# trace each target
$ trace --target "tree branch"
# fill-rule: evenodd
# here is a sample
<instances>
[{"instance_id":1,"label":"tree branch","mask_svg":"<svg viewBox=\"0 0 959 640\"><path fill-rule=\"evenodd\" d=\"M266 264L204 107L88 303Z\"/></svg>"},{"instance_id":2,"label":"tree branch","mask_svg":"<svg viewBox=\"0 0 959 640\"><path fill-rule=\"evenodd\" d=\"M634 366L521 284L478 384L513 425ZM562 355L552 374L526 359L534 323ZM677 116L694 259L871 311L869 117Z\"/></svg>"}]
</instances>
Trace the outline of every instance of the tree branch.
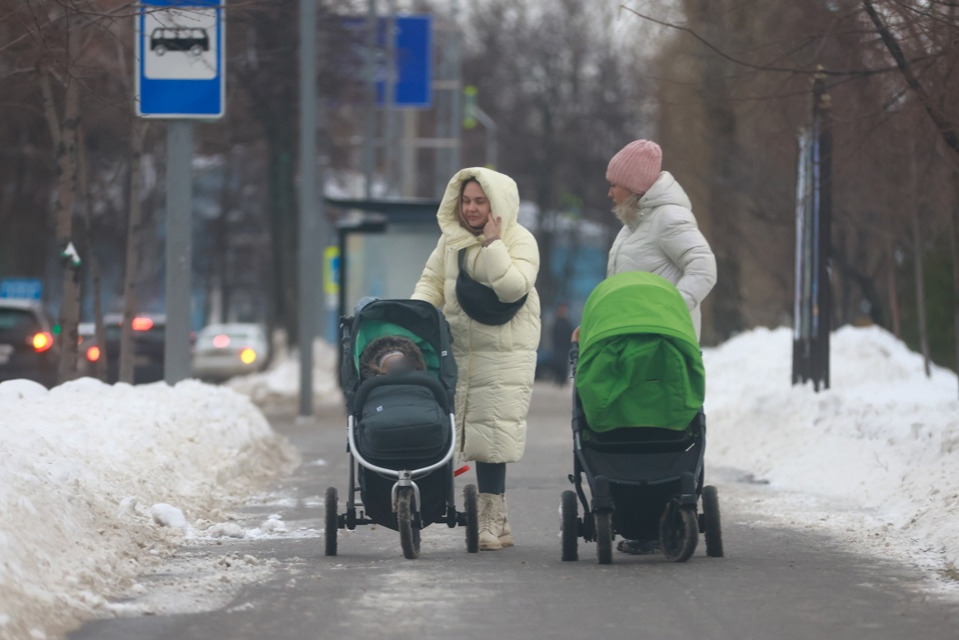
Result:
<instances>
[{"instance_id":1,"label":"tree branch","mask_svg":"<svg viewBox=\"0 0 959 640\"><path fill-rule=\"evenodd\" d=\"M959 156L959 136L954 125L947 119L935 105L934 101L919 81L914 73L899 44L876 11L871 0L863 0L864 9L875 26L882 41L895 61L899 70L906 82L916 95L928 115L935 125L946 144Z\"/></svg>"},{"instance_id":2,"label":"tree branch","mask_svg":"<svg viewBox=\"0 0 959 640\"><path fill-rule=\"evenodd\" d=\"M830 70L817 67L808 69L755 64L732 56L710 42L698 33L690 28L659 20L650 16L643 14L632 8L621 4L620 7L642 19L664 27L682 32L689 35L713 52L724 59L737 65L759 71L778 73L785 73L801 75L811 75L822 74L833 77L867 77L884 74L897 69L895 66L878 69L846 70Z\"/></svg>"}]
</instances>

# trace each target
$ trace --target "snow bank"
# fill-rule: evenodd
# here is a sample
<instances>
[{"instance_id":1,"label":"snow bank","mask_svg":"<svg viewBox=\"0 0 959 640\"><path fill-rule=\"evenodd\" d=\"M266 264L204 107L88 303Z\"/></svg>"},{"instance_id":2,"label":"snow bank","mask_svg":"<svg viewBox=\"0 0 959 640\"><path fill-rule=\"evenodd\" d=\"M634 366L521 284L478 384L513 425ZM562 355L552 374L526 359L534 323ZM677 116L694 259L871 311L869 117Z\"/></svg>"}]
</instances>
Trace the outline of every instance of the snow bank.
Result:
<instances>
[{"instance_id":1,"label":"snow bank","mask_svg":"<svg viewBox=\"0 0 959 640\"><path fill-rule=\"evenodd\" d=\"M0 639L45 638L62 632L95 609L112 608L106 601L188 537L288 535L281 519L271 515L256 532L244 531L218 511L256 492L268 479L290 470L298 463L296 451L272 430L250 397L265 405L296 398L299 383L295 357L278 363L270 372L232 381L227 388L187 380L176 385L108 386L87 377L49 390L23 380L0 384ZM924 377L921 359L883 330L843 328L832 336L832 386L825 392L791 384L791 332L787 329L750 331L705 352L707 374L708 464L769 482L776 505L757 505L771 519L843 535L853 550L872 551L916 563L921 555L930 573L954 573L959 561L959 530L953 524L959 486L954 460L959 450L959 389L955 373L936 367L931 380ZM337 354L331 345L317 344L313 394L322 402L341 401L332 372ZM210 562L255 566L255 558L219 559Z\"/></svg>"},{"instance_id":2,"label":"snow bank","mask_svg":"<svg viewBox=\"0 0 959 640\"><path fill-rule=\"evenodd\" d=\"M920 553L932 554L938 573L951 573L959 563L959 528L954 527L959 484L955 458L959 452L959 389L955 373L938 367L926 379L921 358L883 329L844 327L831 336L831 389L815 393L811 385L791 386L792 333L789 329L750 331L704 353L707 375L708 464L735 467L783 492L793 493L797 505L815 498L827 515L819 514L814 526L838 532L867 551L914 561ZM863 516L868 528L860 529Z\"/></svg>"},{"instance_id":3,"label":"snow bank","mask_svg":"<svg viewBox=\"0 0 959 640\"><path fill-rule=\"evenodd\" d=\"M190 522L219 520L219 509L247 495L267 479L289 471L297 462L297 452L275 432L248 398L228 389L186 380L173 387L160 383L133 387L124 383L110 386L88 377L47 390L24 379L0 383L0 598L0 638L43 638L62 631L147 567L153 557L162 556L182 539Z\"/></svg>"}]
</instances>

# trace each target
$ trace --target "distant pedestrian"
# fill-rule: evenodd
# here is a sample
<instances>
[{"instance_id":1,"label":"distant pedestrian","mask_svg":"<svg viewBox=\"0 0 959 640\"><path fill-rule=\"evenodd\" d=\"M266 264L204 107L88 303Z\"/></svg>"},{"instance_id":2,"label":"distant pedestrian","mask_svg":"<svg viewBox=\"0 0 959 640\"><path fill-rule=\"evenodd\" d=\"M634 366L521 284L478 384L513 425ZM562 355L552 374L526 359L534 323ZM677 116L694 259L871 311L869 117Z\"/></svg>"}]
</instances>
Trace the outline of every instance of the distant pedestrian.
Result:
<instances>
[{"instance_id":1,"label":"distant pedestrian","mask_svg":"<svg viewBox=\"0 0 959 640\"><path fill-rule=\"evenodd\" d=\"M557 386L564 387L570 376L569 354L574 327L568 316L568 304L560 303L555 309L553 322L551 330L551 344L552 360L551 372Z\"/></svg>"}]
</instances>

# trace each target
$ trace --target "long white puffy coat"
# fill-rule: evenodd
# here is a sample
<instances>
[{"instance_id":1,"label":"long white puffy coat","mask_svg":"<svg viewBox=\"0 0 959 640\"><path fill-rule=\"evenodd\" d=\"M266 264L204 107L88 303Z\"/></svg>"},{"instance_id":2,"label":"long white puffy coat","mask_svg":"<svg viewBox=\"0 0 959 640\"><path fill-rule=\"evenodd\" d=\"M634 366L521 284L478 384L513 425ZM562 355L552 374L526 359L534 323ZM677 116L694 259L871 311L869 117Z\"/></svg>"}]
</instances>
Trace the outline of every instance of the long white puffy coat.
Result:
<instances>
[{"instance_id":1,"label":"long white puffy coat","mask_svg":"<svg viewBox=\"0 0 959 640\"><path fill-rule=\"evenodd\" d=\"M515 182L506 175L484 168L468 168L460 171L450 180L436 216L442 233L415 288L412 298L426 301L442 309L451 326L454 356L458 366L458 380L455 401L459 448L463 459L494 463L519 461L525 451L526 421L534 379L537 347L540 337L540 302L535 286L539 265L539 251L534 235L518 224L519 195ZM528 294L527 302L507 324L496 326L482 324L468 317L457 301L455 287L458 271L458 251L465 247L466 272L474 279L493 288L501 302L513 302ZM458 204L461 182L474 176L487 195L493 216L502 217L501 238L483 248L484 235L475 236L460 225Z\"/></svg>"},{"instance_id":2,"label":"long white puffy coat","mask_svg":"<svg viewBox=\"0 0 959 640\"><path fill-rule=\"evenodd\" d=\"M671 173L664 171L641 199L635 220L624 225L615 239L609 254L607 276L628 271L645 271L659 275L674 284L682 295L690 312L698 339L701 331L701 303L715 285L717 274L715 257L707 241L700 231L691 210L691 201Z\"/></svg>"}]
</instances>

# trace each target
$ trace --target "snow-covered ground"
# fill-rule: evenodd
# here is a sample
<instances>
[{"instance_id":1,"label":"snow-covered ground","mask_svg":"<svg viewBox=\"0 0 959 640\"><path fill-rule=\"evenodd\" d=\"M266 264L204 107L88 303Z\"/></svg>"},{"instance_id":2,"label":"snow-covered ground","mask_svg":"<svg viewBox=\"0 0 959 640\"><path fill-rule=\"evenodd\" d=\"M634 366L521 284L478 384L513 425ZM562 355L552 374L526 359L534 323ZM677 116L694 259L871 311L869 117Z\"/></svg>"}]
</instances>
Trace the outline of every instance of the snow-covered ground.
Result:
<instances>
[{"instance_id":1,"label":"snow-covered ground","mask_svg":"<svg viewBox=\"0 0 959 640\"><path fill-rule=\"evenodd\" d=\"M108 595L135 584L135 577L188 538L284 534L284 523L270 516L255 531L239 530L224 511L254 493L268 480L287 473L299 463L298 453L270 427L258 406L297 396L297 361L287 359L268 372L216 387L189 380L170 387L162 383L134 387L81 379L49 390L22 380L0 384L0 638L48 638L67 623L105 606ZM810 386L790 386L791 334L788 329L750 331L705 352L707 372L708 462L710 469L732 470L775 489L775 504L755 506L768 522L820 529L848 541L852 549L907 561L926 569L935 588L956 593L959 543L955 514L959 483L955 460L959 452L959 386L954 373L936 368L931 379L924 377L921 358L879 328L842 328L832 338L832 388L816 394ZM334 373L335 351L322 344L315 351L314 396L320 401L338 399ZM258 559L225 557L207 561L224 565L256 565ZM204 567L191 567L191 574L203 573Z\"/></svg>"},{"instance_id":2,"label":"snow-covered ground","mask_svg":"<svg viewBox=\"0 0 959 640\"><path fill-rule=\"evenodd\" d=\"M791 386L792 330L754 329L704 353L707 375L706 409L708 429L707 464L736 468L777 490L780 505L765 505L769 519L796 526L826 530L848 543L851 548L907 562L928 571L931 589L959 594L959 464L959 383L953 371L933 366L931 378L925 377L922 358L883 329L843 327L831 336L831 389L816 393L811 385Z\"/></svg>"}]
</instances>

